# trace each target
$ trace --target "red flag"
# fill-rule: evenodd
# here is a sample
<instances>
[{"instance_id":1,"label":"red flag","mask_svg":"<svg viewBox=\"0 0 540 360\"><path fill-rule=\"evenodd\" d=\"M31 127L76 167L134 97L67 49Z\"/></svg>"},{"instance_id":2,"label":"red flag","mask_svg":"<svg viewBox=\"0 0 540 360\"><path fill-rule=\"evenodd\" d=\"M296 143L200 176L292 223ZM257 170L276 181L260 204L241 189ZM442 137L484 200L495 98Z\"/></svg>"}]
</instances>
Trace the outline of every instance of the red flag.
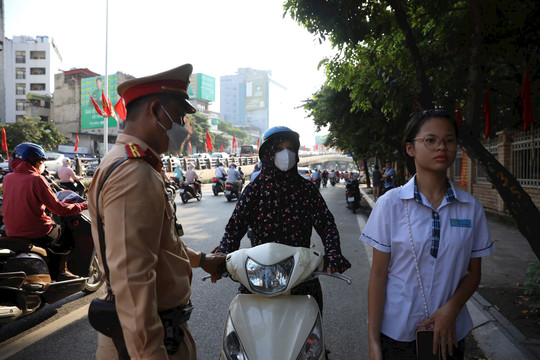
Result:
<instances>
[{"instance_id":1,"label":"red flag","mask_svg":"<svg viewBox=\"0 0 540 360\"><path fill-rule=\"evenodd\" d=\"M233 153L236 146L236 140L234 135L233 134L232 147L232 149Z\"/></svg>"},{"instance_id":2,"label":"red flag","mask_svg":"<svg viewBox=\"0 0 540 360\"><path fill-rule=\"evenodd\" d=\"M6 132L4 127L3 126L1 131L2 133L2 141L1 145L2 149L4 152L8 152L7 139Z\"/></svg>"},{"instance_id":3,"label":"red flag","mask_svg":"<svg viewBox=\"0 0 540 360\"><path fill-rule=\"evenodd\" d=\"M457 111L457 115L456 120L457 125L460 126L463 124L462 118L461 107L459 107Z\"/></svg>"},{"instance_id":4,"label":"red flag","mask_svg":"<svg viewBox=\"0 0 540 360\"><path fill-rule=\"evenodd\" d=\"M104 92L102 92L103 114L104 112L103 116L111 117L112 115L112 106L110 105L110 101L108 101L106 97Z\"/></svg>"},{"instance_id":5,"label":"red flag","mask_svg":"<svg viewBox=\"0 0 540 360\"><path fill-rule=\"evenodd\" d=\"M306 151L306 146L304 144L304 151Z\"/></svg>"},{"instance_id":6,"label":"red flag","mask_svg":"<svg viewBox=\"0 0 540 360\"><path fill-rule=\"evenodd\" d=\"M76 141L75 146L73 151L75 152L79 151L78 150L79 137L77 133L76 136Z\"/></svg>"},{"instance_id":7,"label":"red flag","mask_svg":"<svg viewBox=\"0 0 540 360\"><path fill-rule=\"evenodd\" d=\"M114 108L116 112L122 121L125 121L127 115L127 111L125 105L124 100L121 96L114 107Z\"/></svg>"},{"instance_id":8,"label":"red flag","mask_svg":"<svg viewBox=\"0 0 540 360\"><path fill-rule=\"evenodd\" d=\"M192 151L192 148L191 143L189 140L188 143L189 153L193 152Z\"/></svg>"},{"instance_id":9,"label":"red flag","mask_svg":"<svg viewBox=\"0 0 540 360\"><path fill-rule=\"evenodd\" d=\"M523 103L523 131L527 130L528 126L533 123L533 112L531 96L530 81L529 70L527 68L524 81L521 94L521 98Z\"/></svg>"},{"instance_id":10,"label":"red flag","mask_svg":"<svg viewBox=\"0 0 540 360\"><path fill-rule=\"evenodd\" d=\"M221 142L220 147L220 151L223 152L223 145Z\"/></svg>"},{"instance_id":11,"label":"red flag","mask_svg":"<svg viewBox=\"0 0 540 360\"><path fill-rule=\"evenodd\" d=\"M104 116L104 115L101 109L95 100L89 92L91 100L97 112L100 116Z\"/></svg>"},{"instance_id":12,"label":"red flag","mask_svg":"<svg viewBox=\"0 0 540 360\"><path fill-rule=\"evenodd\" d=\"M210 151L214 150L213 146L212 145L212 140L209 133L208 132L207 130L206 132L206 144L207 150L211 150Z\"/></svg>"},{"instance_id":13,"label":"red flag","mask_svg":"<svg viewBox=\"0 0 540 360\"><path fill-rule=\"evenodd\" d=\"M257 141L257 148L259 148L260 138L258 138Z\"/></svg>"},{"instance_id":14,"label":"red flag","mask_svg":"<svg viewBox=\"0 0 540 360\"><path fill-rule=\"evenodd\" d=\"M491 119L490 102L489 95L489 91L486 92L486 93L484 109L483 108L483 113L485 117L486 122L485 123L485 138L488 139L490 138Z\"/></svg>"}]
</instances>

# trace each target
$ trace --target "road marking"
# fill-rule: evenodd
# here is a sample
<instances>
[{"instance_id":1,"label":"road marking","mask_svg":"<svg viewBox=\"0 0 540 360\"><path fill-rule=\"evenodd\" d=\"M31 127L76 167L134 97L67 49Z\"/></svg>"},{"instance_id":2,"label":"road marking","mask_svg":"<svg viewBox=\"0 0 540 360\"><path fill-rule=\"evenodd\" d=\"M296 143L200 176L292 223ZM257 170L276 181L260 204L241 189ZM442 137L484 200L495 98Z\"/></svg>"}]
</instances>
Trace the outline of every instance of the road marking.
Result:
<instances>
[{"instance_id":1,"label":"road marking","mask_svg":"<svg viewBox=\"0 0 540 360\"><path fill-rule=\"evenodd\" d=\"M68 325L88 315L89 304L88 304L58 319L26 336L24 336L20 339L13 342L6 346L1 348L0 360L5 360L29 346L35 343Z\"/></svg>"}]
</instances>

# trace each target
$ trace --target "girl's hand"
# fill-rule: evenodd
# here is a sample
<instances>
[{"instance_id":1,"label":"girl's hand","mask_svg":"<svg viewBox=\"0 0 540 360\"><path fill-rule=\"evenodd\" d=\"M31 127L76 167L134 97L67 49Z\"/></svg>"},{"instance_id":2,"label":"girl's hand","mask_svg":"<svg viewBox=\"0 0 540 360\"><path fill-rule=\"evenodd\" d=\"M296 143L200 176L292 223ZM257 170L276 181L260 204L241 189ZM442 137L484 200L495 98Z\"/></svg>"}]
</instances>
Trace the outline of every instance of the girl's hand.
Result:
<instances>
[{"instance_id":1,"label":"girl's hand","mask_svg":"<svg viewBox=\"0 0 540 360\"><path fill-rule=\"evenodd\" d=\"M383 359L382 354L382 348L381 344L373 341L370 341L369 346L369 360L381 360Z\"/></svg>"},{"instance_id":2,"label":"girl's hand","mask_svg":"<svg viewBox=\"0 0 540 360\"><path fill-rule=\"evenodd\" d=\"M449 303L447 303L440 308L429 318L425 321L417 324L417 327L422 328L434 329L433 354L436 354L437 350L440 346L442 358L446 360L447 353L452 356L453 354L453 348L458 346L456 334L456 327L455 323L459 310Z\"/></svg>"}]
</instances>

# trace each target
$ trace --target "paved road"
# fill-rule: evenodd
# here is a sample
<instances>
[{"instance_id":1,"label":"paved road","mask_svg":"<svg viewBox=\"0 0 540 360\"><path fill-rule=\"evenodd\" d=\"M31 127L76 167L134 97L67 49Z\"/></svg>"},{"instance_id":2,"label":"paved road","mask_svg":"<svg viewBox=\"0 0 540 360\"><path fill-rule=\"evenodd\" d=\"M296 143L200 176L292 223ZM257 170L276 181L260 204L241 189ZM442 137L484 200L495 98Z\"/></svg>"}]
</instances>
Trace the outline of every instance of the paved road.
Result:
<instances>
[{"instance_id":1,"label":"paved road","mask_svg":"<svg viewBox=\"0 0 540 360\"><path fill-rule=\"evenodd\" d=\"M321 191L335 217L341 236L343 254L351 261L353 268L346 273L354 282L349 286L341 281L325 277L321 278L324 295L324 311L323 318L326 341L331 352L331 359L355 359L362 358L362 354L367 354L366 318L367 300L365 291L369 273L369 254L359 242L360 229L359 225L364 223L369 206L363 204L366 210L365 214L352 214L346 209L343 182L335 187L322 188ZM83 306L91 301L92 296L83 297L79 296L72 301L61 306L48 306L33 316L0 329L0 359L94 359L96 344L96 335L88 323ZM192 298L195 308L190 324L198 349L198 358L202 360L218 359L223 326L229 303L236 293L237 284L228 279L224 279L215 284L201 281L204 271L195 268L193 282L193 294ZM224 227L234 208L234 203L228 203L222 194L216 197L212 195L210 186L204 185L202 202L191 201L183 205L178 197L178 215L183 225L186 234L182 239L193 249L209 252L217 245L223 232ZM314 234L312 241L321 244L318 235ZM249 246L248 239L244 238L241 246ZM45 321L37 317L46 315ZM22 322L31 324L21 327Z\"/></svg>"}]
</instances>

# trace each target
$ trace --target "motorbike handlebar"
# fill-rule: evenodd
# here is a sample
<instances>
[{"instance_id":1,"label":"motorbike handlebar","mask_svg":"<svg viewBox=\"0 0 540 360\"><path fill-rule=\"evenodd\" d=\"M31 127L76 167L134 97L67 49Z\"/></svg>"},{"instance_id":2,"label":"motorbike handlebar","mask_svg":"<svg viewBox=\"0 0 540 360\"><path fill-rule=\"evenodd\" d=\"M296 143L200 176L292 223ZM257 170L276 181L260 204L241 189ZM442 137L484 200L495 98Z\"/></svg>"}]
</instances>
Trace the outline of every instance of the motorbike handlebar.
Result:
<instances>
[{"instance_id":1,"label":"motorbike handlebar","mask_svg":"<svg viewBox=\"0 0 540 360\"><path fill-rule=\"evenodd\" d=\"M326 274L328 273L324 271L314 271L312 274L315 276L320 276L322 275L336 278L344 281L349 285L353 284L352 283L351 279L348 277L344 275L338 273L334 273L330 275Z\"/></svg>"}]
</instances>

